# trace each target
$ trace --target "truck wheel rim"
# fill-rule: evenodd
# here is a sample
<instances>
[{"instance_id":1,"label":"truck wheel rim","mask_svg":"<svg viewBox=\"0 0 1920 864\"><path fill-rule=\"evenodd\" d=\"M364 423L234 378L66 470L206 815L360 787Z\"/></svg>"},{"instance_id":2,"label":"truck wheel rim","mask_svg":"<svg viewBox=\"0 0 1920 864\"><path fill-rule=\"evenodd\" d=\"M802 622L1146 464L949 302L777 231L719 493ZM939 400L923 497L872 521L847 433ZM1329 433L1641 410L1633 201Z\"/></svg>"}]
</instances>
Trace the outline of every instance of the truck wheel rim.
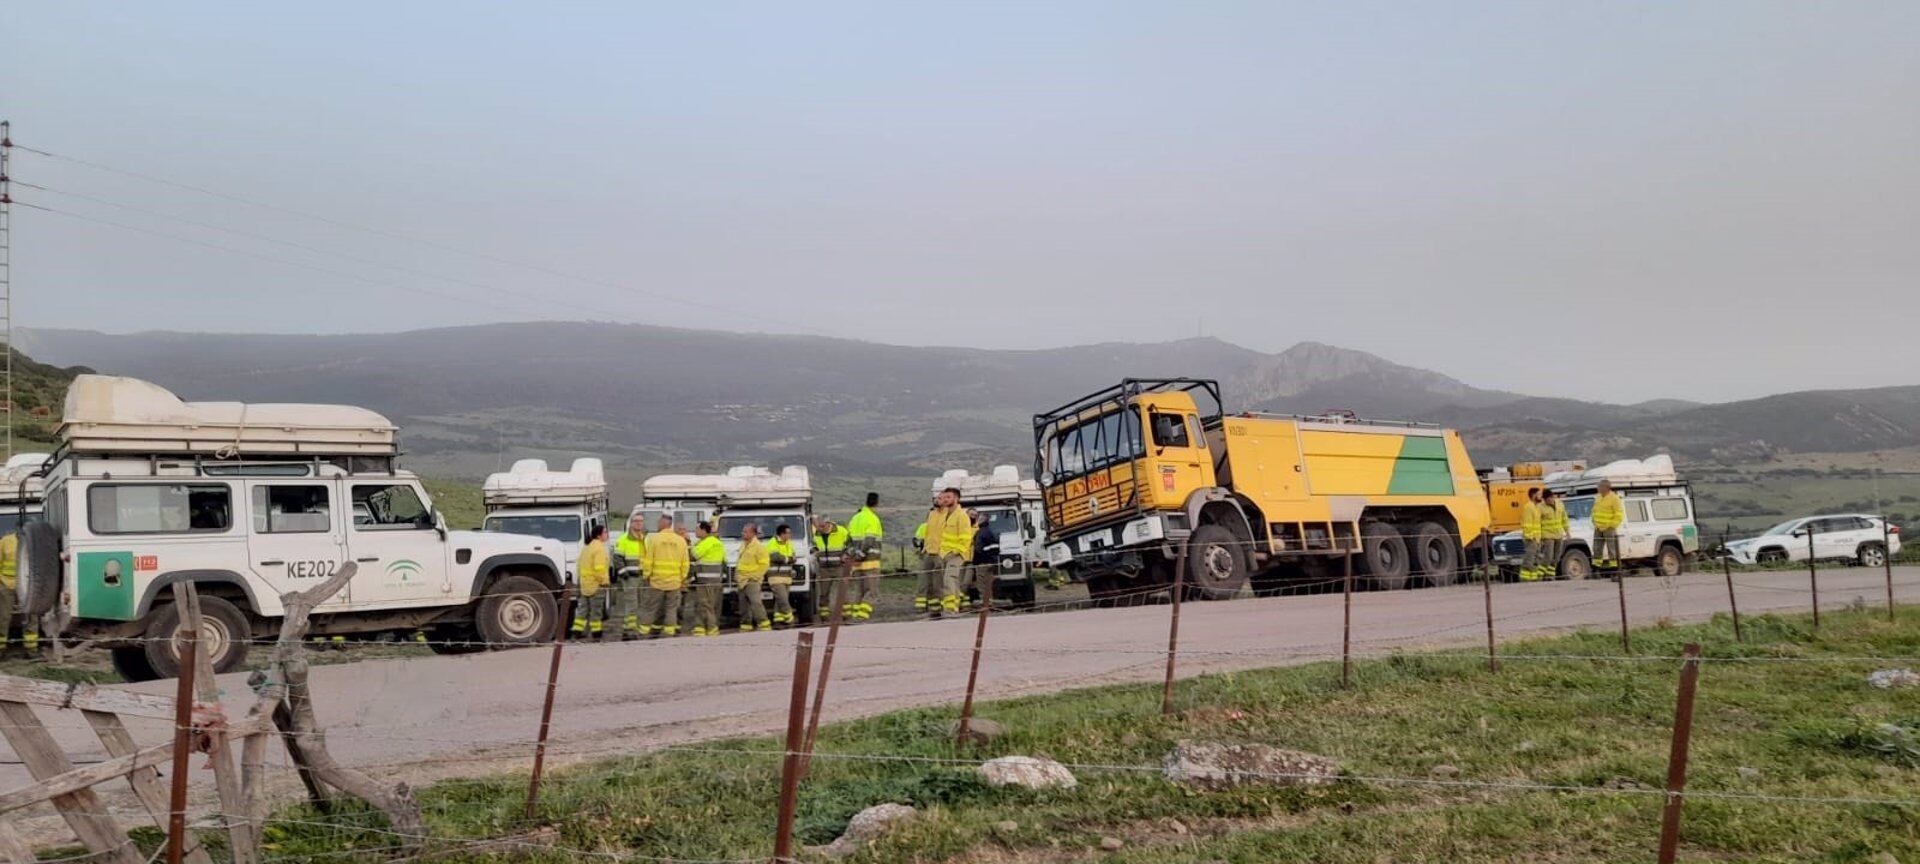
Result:
<instances>
[{"instance_id":1,"label":"truck wheel rim","mask_svg":"<svg viewBox=\"0 0 1920 864\"><path fill-rule=\"evenodd\" d=\"M1210 581L1218 582L1231 578L1233 571L1232 552L1220 546L1208 546L1203 555L1203 572Z\"/></svg>"},{"instance_id":2,"label":"truck wheel rim","mask_svg":"<svg viewBox=\"0 0 1920 864\"><path fill-rule=\"evenodd\" d=\"M502 606L499 618L502 630L512 638L527 638L534 633L542 616L531 599L524 596L510 597Z\"/></svg>"},{"instance_id":3,"label":"truck wheel rim","mask_svg":"<svg viewBox=\"0 0 1920 864\"><path fill-rule=\"evenodd\" d=\"M223 659L229 648L231 636L224 622L210 615L203 615L196 650L203 652L215 666ZM182 643L176 636L173 646L175 659L182 656Z\"/></svg>"},{"instance_id":4,"label":"truck wheel rim","mask_svg":"<svg viewBox=\"0 0 1920 864\"><path fill-rule=\"evenodd\" d=\"M1862 556L1867 566L1881 566L1884 562L1884 557L1880 550L1876 547L1867 549Z\"/></svg>"}]
</instances>

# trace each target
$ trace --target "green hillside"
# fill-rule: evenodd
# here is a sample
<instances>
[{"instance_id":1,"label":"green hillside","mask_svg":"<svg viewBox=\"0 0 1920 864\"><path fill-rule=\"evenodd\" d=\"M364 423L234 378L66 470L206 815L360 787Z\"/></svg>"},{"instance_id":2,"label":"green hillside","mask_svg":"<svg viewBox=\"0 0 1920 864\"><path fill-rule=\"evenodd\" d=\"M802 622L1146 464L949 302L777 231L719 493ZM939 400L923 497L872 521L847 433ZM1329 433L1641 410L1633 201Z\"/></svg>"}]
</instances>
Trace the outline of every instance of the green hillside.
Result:
<instances>
[{"instance_id":1,"label":"green hillside","mask_svg":"<svg viewBox=\"0 0 1920 864\"><path fill-rule=\"evenodd\" d=\"M12 420L16 451L25 445L51 447L68 386L75 376L94 371L84 366L59 367L35 361L15 349L12 353L13 371L13 405Z\"/></svg>"}]
</instances>

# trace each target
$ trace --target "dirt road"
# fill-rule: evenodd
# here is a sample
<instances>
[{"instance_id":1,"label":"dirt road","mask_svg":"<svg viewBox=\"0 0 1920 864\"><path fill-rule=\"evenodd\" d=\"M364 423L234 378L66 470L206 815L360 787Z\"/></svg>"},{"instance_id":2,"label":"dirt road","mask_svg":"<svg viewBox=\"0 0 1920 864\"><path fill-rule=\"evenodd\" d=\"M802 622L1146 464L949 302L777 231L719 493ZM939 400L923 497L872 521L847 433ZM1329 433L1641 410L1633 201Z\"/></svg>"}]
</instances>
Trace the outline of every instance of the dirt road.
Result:
<instances>
[{"instance_id":1,"label":"dirt road","mask_svg":"<svg viewBox=\"0 0 1920 864\"><path fill-rule=\"evenodd\" d=\"M465 656L381 660L313 668L312 685L333 752L342 761L412 782L521 769L528 763L551 653L545 648ZM773 632L635 643L567 646L553 728L559 762L635 751L688 740L774 731L784 722L795 635ZM991 624L981 680L984 698L1159 677L1163 661L1168 609L1151 606L998 617ZM956 703L964 687L974 623L967 620L867 624L843 630L828 702L827 719L851 718L909 706ZM1339 656L1342 597L1334 594L1184 605L1181 673L1283 665ZM1357 594L1354 605L1354 650L1361 655L1401 648L1484 645L1483 598L1478 585L1439 589ZM1610 581L1497 585L1492 600L1501 639L1580 628L1618 626L1617 588ZM1726 586L1718 572L1628 580L1629 615L1636 624L1705 618L1727 610ZM1808 577L1804 571L1738 574L1742 614L1808 609ZM1842 566L1820 571L1823 609L1885 602L1882 571ZM60 717L60 740L82 757L99 752L80 717ZM1894 576L1902 603L1920 602L1920 568L1900 568ZM251 701L242 675L220 679L231 713ZM19 765L0 766L0 791L28 783ZM155 724L134 729L142 743L164 741L166 730ZM171 695L172 682L150 682L134 689Z\"/></svg>"}]
</instances>

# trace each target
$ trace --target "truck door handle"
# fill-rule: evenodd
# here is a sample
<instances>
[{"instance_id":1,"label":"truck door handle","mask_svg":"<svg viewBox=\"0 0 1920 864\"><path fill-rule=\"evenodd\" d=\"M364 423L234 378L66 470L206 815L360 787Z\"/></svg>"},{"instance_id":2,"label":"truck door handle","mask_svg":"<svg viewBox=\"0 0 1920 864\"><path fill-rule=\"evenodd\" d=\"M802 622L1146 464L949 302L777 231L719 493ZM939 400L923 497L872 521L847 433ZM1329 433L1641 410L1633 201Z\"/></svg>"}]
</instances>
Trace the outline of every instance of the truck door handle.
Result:
<instances>
[{"instance_id":1,"label":"truck door handle","mask_svg":"<svg viewBox=\"0 0 1920 864\"><path fill-rule=\"evenodd\" d=\"M281 566L285 564L284 560L275 559L273 560L264 560L257 563L261 566Z\"/></svg>"},{"instance_id":2,"label":"truck door handle","mask_svg":"<svg viewBox=\"0 0 1920 864\"><path fill-rule=\"evenodd\" d=\"M372 563L381 560L377 557L361 557L354 560L360 563Z\"/></svg>"}]
</instances>

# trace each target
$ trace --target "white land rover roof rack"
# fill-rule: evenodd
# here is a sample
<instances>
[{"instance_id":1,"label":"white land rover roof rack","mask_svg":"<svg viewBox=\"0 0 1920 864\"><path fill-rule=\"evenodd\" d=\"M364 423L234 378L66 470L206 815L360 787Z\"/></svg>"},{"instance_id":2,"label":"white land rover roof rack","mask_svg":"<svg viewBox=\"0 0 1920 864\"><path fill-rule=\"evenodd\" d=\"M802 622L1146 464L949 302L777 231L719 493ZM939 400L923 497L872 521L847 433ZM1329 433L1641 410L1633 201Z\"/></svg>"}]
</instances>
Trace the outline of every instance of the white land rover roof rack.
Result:
<instances>
[{"instance_id":1,"label":"white land rover roof rack","mask_svg":"<svg viewBox=\"0 0 1920 864\"><path fill-rule=\"evenodd\" d=\"M483 483L483 497L487 505L553 505L591 503L605 500L608 496L603 463L599 458L583 457L574 460L567 471L550 470L546 461L541 459L518 459L508 471L491 474Z\"/></svg>"},{"instance_id":2,"label":"white land rover roof rack","mask_svg":"<svg viewBox=\"0 0 1920 864\"><path fill-rule=\"evenodd\" d=\"M1594 489L1600 481L1607 480L1617 490L1654 488L1679 485L1681 480L1670 456L1662 454L1643 459L1618 460L1588 470L1553 473L1544 478L1545 484L1557 492L1574 492Z\"/></svg>"},{"instance_id":3,"label":"white land rover roof rack","mask_svg":"<svg viewBox=\"0 0 1920 864\"><path fill-rule=\"evenodd\" d=\"M980 502L992 500L1037 500L1040 496L1039 486L1032 479L1022 480L1015 465L1000 465L994 467L989 474L973 475L963 469L949 469L933 482L932 491L937 493L949 488L958 488L963 502Z\"/></svg>"},{"instance_id":4,"label":"white land rover roof rack","mask_svg":"<svg viewBox=\"0 0 1920 864\"><path fill-rule=\"evenodd\" d=\"M642 487L642 498L647 501L690 500L712 500L730 506L788 504L799 505L810 503L812 496L809 470L803 466L784 466L777 475L764 466L736 466L719 475L657 475L644 480Z\"/></svg>"},{"instance_id":5,"label":"white land rover roof rack","mask_svg":"<svg viewBox=\"0 0 1920 864\"><path fill-rule=\"evenodd\" d=\"M30 501L43 499L45 495L45 468L51 454L41 453L20 453L12 456L0 470L0 500L15 501L25 500Z\"/></svg>"},{"instance_id":6,"label":"white land rover roof rack","mask_svg":"<svg viewBox=\"0 0 1920 864\"><path fill-rule=\"evenodd\" d=\"M61 449L68 453L213 457L217 459L310 458L321 456L351 456L396 457L396 427L385 417L368 409L338 405L217 402L184 402L165 388L134 378L80 374L69 387L58 435Z\"/></svg>"}]
</instances>

